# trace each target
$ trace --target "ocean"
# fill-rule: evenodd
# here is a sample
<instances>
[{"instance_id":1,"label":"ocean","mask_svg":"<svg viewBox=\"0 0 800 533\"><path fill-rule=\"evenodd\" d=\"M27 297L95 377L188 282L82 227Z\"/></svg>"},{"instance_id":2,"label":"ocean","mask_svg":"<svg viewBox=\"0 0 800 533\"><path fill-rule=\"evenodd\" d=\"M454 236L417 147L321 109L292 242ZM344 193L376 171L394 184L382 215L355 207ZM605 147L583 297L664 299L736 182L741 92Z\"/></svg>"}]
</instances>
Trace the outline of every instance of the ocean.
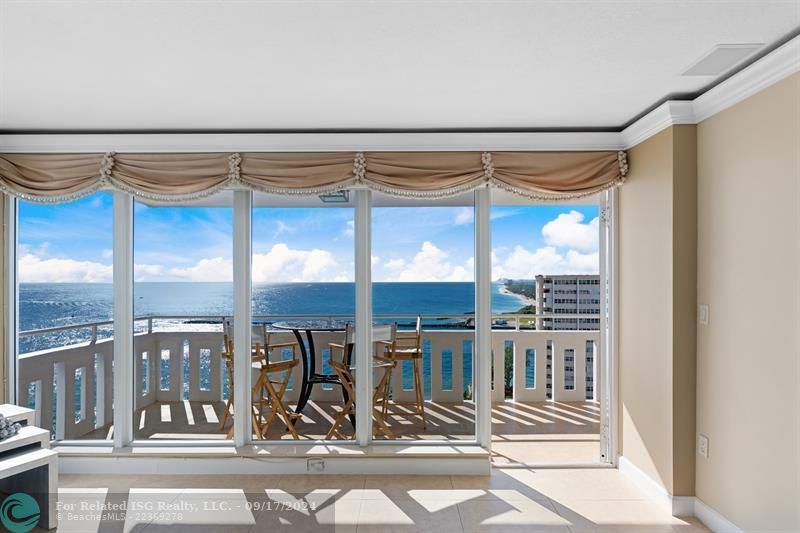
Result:
<instances>
[{"instance_id":1,"label":"ocean","mask_svg":"<svg viewBox=\"0 0 800 533\"><path fill-rule=\"evenodd\" d=\"M19 288L19 331L112 320L113 315L113 289L111 284L95 283L20 283ZM134 285L134 315L138 317L161 316L220 316L232 314L233 288L231 283L194 282L141 282ZM373 284L373 311L375 315L409 314L438 315L474 313L474 287L472 283L448 282L419 282L399 283L377 282ZM355 287L353 283L280 283L276 284L256 284L253 288L253 315L350 315L354 313ZM26 353L88 340L91 334L88 328L50 334L20 337L19 352ZM494 282L491 307L495 313L515 312L526 304L522 297L506 293L501 282ZM171 328L189 327L195 330L203 325L188 325L180 320L158 325ZM112 329L100 327L98 333L101 338L111 336Z\"/></svg>"},{"instance_id":2,"label":"ocean","mask_svg":"<svg viewBox=\"0 0 800 533\"><path fill-rule=\"evenodd\" d=\"M19 288L19 331L108 321L113 317L113 289L111 284L93 283L20 283ZM139 317L165 316L196 317L214 317L232 314L232 283L186 282L143 282L134 284L134 316ZM258 284L253 286L253 315L350 315L354 313L355 288L353 283L281 283L277 284ZM470 283L449 282L445 283L378 283L373 283L373 314L378 315L430 315L465 314L474 312L474 285ZM87 341L92 337L90 327L19 337L19 350L21 354ZM515 312L527 303L523 297L505 292L503 283L493 283L492 308L495 313ZM157 328L164 329L197 331L220 328L204 322L172 319L157 322ZM424 343L423 380L426 398L431 398L431 360L429 343ZM464 384L472 383L472 342L465 340L463 366ZM443 375L451 377L452 354L442 353ZM112 326L98 328L98 338L109 338L113 336ZM184 397L188 399L189 366L184 364ZM456 325L458 319L438 319L433 322L440 326ZM410 372L403 372L404 385L410 388L413 377ZM410 323L413 319L383 319L388 322ZM140 321L136 329L141 332L147 325ZM209 374L210 368L201 368L201 376ZM79 395L76 395L76 410L79 406ZM324 362L323 371L331 371ZM162 368L169 362L161 361Z\"/></svg>"}]
</instances>

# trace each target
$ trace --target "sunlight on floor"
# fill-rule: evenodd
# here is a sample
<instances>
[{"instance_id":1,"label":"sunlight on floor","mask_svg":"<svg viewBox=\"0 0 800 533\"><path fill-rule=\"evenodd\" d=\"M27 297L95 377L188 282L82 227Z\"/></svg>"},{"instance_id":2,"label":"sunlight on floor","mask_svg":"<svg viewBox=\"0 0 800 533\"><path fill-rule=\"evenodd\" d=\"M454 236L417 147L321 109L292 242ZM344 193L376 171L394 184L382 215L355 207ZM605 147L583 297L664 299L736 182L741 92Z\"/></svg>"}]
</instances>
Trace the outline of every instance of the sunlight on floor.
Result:
<instances>
[{"instance_id":1,"label":"sunlight on floor","mask_svg":"<svg viewBox=\"0 0 800 533\"><path fill-rule=\"evenodd\" d=\"M708 531L695 519L676 518L644 496L616 470L598 468L576 469L512 469L495 469L491 476L412 476L310 475L274 476L93 476L63 475L60 479L59 501L64 513L58 532L75 531L90 533L106 531L166 532L179 531L236 533L330 531L376 532L395 531L458 532L523 532L548 531L568 533L590 531L615 532L694 532ZM107 509L106 513L98 513L74 512L70 520L67 510L80 508ZM125 515L109 509L140 509Z\"/></svg>"}]
</instances>

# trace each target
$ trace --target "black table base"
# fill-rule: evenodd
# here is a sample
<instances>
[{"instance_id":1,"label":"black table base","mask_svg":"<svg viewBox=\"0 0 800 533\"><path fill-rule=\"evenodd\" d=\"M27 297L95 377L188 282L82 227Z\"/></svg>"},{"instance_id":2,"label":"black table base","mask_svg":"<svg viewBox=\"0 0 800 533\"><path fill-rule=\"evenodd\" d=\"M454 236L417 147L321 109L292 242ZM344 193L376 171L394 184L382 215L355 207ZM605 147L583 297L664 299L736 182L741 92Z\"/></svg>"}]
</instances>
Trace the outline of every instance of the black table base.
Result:
<instances>
[{"instance_id":1,"label":"black table base","mask_svg":"<svg viewBox=\"0 0 800 533\"><path fill-rule=\"evenodd\" d=\"M313 337L313 330L303 330L308 344L308 349L302 337L300 329L292 329L298 343L301 353L302 367L302 381L297 405L295 409L295 413L302 413L308 402L315 384L329 384L341 386L342 384L338 376L334 374L326 374L318 373L316 369L316 352ZM352 346L348 346L345 356L345 364L349 366L352 353ZM345 405L349 399L347 392L342 386L342 394ZM355 416L351 414L349 418L355 429Z\"/></svg>"}]
</instances>

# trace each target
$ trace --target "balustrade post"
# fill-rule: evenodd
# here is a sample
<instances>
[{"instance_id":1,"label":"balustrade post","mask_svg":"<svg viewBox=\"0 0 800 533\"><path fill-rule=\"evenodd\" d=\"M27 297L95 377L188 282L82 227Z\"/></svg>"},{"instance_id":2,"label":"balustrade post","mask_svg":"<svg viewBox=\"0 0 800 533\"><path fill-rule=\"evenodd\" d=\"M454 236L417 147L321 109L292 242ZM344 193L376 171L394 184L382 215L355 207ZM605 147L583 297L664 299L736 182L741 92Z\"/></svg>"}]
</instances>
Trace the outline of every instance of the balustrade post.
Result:
<instances>
[{"instance_id":1,"label":"balustrade post","mask_svg":"<svg viewBox=\"0 0 800 533\"><path fill-rule=\"evenodd\" d=\"M56 415L55 440L63 440L65 436L66 418L67 410L66 408L70 400L67 396L66 378L66 372L65 363L60 362L53 365L54 378L56 391Z\"/></svg>"}]
</instances>

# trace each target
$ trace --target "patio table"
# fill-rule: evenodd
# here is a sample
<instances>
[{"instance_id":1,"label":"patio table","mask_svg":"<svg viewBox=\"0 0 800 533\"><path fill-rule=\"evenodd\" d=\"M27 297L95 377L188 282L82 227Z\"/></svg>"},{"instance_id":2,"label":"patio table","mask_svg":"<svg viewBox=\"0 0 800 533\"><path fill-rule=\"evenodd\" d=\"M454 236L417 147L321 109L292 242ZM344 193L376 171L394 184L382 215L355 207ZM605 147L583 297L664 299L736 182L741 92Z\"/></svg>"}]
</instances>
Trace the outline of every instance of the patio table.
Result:
<instances>
[{"instance_id":1,"label":"patio table","mask_svg":"<svg viewBox=\"0 0 800 533\"><path fill-rule=\"evenodd\" d=\"M302 413L310 397L314 383L342 385L339 379L335 374L324 374L317 371L316 364L316 350L313 336L313 332L344 332L349 321L334 319L304 319L302 320L290 320L277 322L271 325L276 329L291 330L295 336L301 352L302 378L298 401L295 412ZM350 365L352 346L350 346L346 355L346 364ZM347 398L343 389L343 395L346 403ZM304 342L302 334L304 332L306 341Z\"/></svg>"}]
</instances>

